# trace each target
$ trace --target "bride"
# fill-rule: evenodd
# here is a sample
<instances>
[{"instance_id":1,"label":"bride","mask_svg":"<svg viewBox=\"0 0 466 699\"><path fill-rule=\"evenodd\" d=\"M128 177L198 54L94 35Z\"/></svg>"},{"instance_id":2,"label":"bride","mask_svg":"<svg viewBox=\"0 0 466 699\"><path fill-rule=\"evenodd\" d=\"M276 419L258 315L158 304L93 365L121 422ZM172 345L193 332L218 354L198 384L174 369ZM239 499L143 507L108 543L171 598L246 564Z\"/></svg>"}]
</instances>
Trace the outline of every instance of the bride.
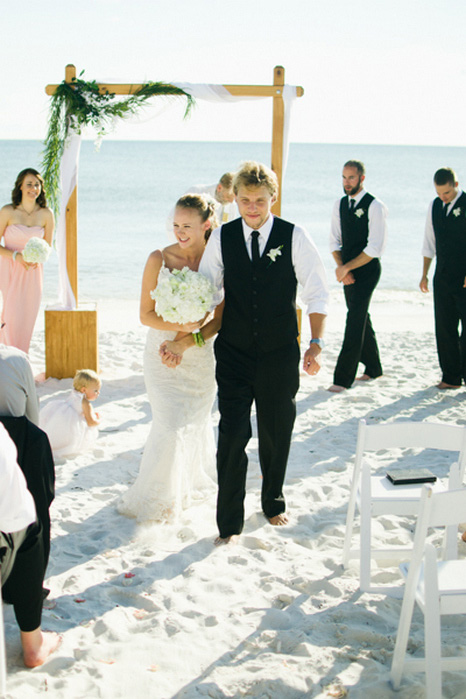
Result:
<instances>
[{"instance_id":1,"label":"bride","mask_svg":"<svg viewBox=\"0 0 466 699\"><path fill-rule=\"evenodd\" d=\"M220 327L222 305L217 307L211 320L204 325L202 321L181 325L163 320L158 314L150 293L157 285L160 270L164 267L170 270L187 267L197 272L208 237L216 224L214 205L199 195L187 194L177 201L173 226L177 243L149 254L143 275L140 306L140 321L149 327L144 357L144 377L152 412L152 426L145 447L137 479L117 504L119 512L142 521L152 520L162 522L176 519L180 512L215 489L213 478L215 471L215 446L211 421L211 410L216 392L212 339ZM202 326L202 338L206 341L202 347L192 334Z\"/></svg>"}]
</instances>

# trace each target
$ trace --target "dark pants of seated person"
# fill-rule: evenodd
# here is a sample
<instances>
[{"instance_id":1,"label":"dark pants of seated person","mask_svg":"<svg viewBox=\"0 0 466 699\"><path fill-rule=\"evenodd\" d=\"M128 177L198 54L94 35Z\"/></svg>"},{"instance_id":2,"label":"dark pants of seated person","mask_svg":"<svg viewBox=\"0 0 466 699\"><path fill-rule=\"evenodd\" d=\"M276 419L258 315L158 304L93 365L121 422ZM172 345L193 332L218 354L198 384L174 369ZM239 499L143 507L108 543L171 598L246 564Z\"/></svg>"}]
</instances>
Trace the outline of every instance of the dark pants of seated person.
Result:
<instances>
[{"instance_id":1,"label":"dark pants of seated person","mask_svg":"<svg viewBox=\"0 0 466 699\"><path fill-rule=\"evenodd\" d=\"M41 624L41 619L43 599L42 591L44 575L44 557L41 525L37 522L25 529L11 534L0 533L0 569L2 577L2 592L6 600L13 605L16 618L19 628L24 632L35 631Z\"/></svg>"}]
</instances>

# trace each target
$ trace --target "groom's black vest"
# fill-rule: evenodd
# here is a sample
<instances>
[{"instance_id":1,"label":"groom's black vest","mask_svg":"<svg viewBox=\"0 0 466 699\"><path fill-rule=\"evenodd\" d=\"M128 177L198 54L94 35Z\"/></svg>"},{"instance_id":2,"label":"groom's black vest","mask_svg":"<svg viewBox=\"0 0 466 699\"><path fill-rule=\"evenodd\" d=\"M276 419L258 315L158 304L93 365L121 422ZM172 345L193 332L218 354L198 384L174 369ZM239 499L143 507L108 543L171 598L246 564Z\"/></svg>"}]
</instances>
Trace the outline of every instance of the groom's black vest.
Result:
<instances>
[{"instance_id":1,"label":"groom's black vest","mask_svg":"<svg viewBox=\"0 0 466 699\"><path fill-rule=\"evenodd\" d=\"M434 201L432 207L432 223L435 235L437 261L435 274L447 278L453 285L462 287L466 273L466 193L462 193L447 216L443 217L443 202L437 197Z\"/></svg>"},{"instance_id":2,"label":"groom's black vest","mask_svg":"<svg viewBox=\"0 0 466 699\"><path fill-rule=\"evenodd\" d=\"M264 351L271 351L296 340L298 333L296 314L296 297L297 281L292 262L292 239L294 225L274 216L274 222L266 247L258 265L254 266L249 256L245 242L241 217L221 227L221 246L224 268L225 307L219 336L225 341L243 351L253 350L258 348ZM267 253L278 248L280 253L273 262Z\"/></svg>"}]
</instances>

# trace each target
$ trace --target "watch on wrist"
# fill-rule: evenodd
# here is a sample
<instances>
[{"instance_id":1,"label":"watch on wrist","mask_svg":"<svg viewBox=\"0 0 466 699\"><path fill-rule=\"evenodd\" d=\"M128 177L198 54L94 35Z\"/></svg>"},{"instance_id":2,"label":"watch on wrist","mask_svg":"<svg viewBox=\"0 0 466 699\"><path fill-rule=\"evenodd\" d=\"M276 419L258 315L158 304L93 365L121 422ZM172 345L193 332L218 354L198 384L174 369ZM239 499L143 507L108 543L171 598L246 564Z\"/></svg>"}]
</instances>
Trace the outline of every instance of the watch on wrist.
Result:
<instances>
[{"instance_id":1,"label":"watch on wrist","mask_svg":"<svg viewBox=\"0 0 466 699\"><path fill-rule=\"evenodd\" d=\"M310 345L312 344L316 344L322 349L323 349L325 345L323 340L320 338L314 338L310 340Z\"/></svg>"}]
</instances>

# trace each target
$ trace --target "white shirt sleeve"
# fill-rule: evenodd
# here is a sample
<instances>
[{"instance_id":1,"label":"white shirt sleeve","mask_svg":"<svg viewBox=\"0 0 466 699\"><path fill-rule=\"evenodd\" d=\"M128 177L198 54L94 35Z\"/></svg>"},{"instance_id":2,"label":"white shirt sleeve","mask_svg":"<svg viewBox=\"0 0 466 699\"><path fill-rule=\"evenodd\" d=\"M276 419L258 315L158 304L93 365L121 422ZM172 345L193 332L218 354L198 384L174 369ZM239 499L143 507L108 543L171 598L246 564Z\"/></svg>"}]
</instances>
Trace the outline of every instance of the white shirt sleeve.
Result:
<instances>
[{"instance_id":1,"label":"white shirt sleeve","mask_svg":"<svg viewBox=\"0 0 466 699\"><path fill-rule=\"evenodd\" d=\"M371 203L368 210L369 224L369 233L367 246L362 252L373 258L380 258L385 248L387 231L387 221L388 209L380 200L374 199Z\"/></svg>"},{"instance_id":2,"label":"white shirt sleeve","mask_svg":"<svg viewBox=\"0 0 466 699\"><path fill-rule=\"evenodd\" d=\"M292 261L296 276L301 288L299 292L299 296L306 309L306 314L315 313L328 314L328 290L325 269L320 256L314 243L305 229L295 225L293 232L292 247Z\"/></svg>"},{"instance_id":3,"label":"white shirt sleeve","mask_svg":"<svg viewBox=\"0 0 466 699\"><path fill-rule=\"evenodd\" d=\"M25 478L17 462L17 453L15 445L4 426L0 423L0 481L2 485L0 492L0 530L7 533L20 531L36 520L36 512L33 498L27 487Z\"/></svg>"},{"instance_id":4,"label":"white shirt sleeve","mask_svg":"<svg viewBox=\"0 0 466 699\"><path fill-rule=\"evenodd\" d=\"M211 280L216 290L214 297L214 305L217 306L223 299L223 288L224 268L221 250L220 227L212 232L207 244L200 263L199 272Z\"/></svg>"},{"instance_id":5,"label":"white shirt sleeve","mask_svg":"<svg viewBox=\"0 0 466 699\"><path fill-rule=\"evenodd\" d=\"M331 223L330 238L330 252L339 251L342 245L341 225L340 216L340 200L337 200L334 205L332 213Z\"/></svg>"},{"instance_id":6,"label":"white shirt sleeve","mask_svg":"<svg viewBox=\"0 0 466 699\"><path fill-rule=\"evenodd\" d=\"M423 257L434 258L436 254L436 244L434 231L432 221L432 212L433 202L431 202L429 206L426 221L424 239L422 250Z\"/></svg>"}]
</instances>

